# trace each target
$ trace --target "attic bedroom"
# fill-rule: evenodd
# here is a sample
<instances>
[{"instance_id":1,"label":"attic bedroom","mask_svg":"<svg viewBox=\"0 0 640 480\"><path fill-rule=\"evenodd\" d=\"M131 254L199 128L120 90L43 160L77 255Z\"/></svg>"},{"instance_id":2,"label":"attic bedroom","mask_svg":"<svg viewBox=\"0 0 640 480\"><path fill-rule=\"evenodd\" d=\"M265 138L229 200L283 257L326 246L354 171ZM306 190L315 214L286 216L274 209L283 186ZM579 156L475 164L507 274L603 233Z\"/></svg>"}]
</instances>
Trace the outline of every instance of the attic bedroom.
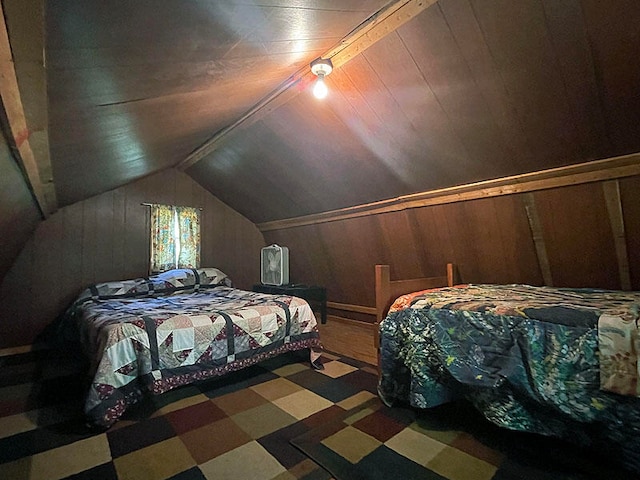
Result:
<instances>
[{"instance_id":1,"label":"attic bedroom","mask_svg":"<svg viewBox=\"0 0 640 480\"><path fill-rule=\"evenodd\" d=\"M317 0L133 1L1 0L0 59L0 478L33 479L278 479L429 478L463 480L636 478L640 473L640 198L640 2L633 0ZM322 99L313 94L319 83L326 88Z\"/></svg>"}]
</instances>

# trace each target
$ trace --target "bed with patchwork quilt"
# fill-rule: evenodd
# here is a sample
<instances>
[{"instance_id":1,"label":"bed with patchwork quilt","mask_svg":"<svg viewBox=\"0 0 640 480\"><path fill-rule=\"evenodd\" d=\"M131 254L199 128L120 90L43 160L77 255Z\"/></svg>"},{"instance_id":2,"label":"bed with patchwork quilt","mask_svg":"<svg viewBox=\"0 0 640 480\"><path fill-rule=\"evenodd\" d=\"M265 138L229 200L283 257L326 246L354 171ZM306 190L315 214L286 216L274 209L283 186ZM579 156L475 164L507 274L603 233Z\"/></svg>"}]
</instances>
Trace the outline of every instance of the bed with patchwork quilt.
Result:
<instances>
[{"instance_id":1,"label":"bed with patchwork quilt","mask_svg":"<svg viewBox=\"0 0 640 480\"><path fill-rule=\"evenodd\" d=\"M636 472L640 472L640 402L638 386L638 373L640 292L538 287L523 285L458 285L410 293L397 298L379 325L380 398L388 405L407 404L419 408L430 408L458 399L468 400L491 422L510 429L560 437L603 452Z\"/></svg>"},{"instance_id":2,"label":"bed with patchwork quilt","mask_svg":"<svg viewBox=\"0 0 640 480\"><path fill-rule=\"evenodd\" d=\"M81 346L89 358L91 383L85 403L85 410L89 423L105 429L115 423L128 407L138 402L147 394L160 394L174 388L241 369L285 352L309 349L311 364L318 357L321 346L314 313L307 302L297 297L256 293L232 288L227 275L215 268L171 270L151 277L92 285L81 294L64 315L62 327L65 332L73 331L79 337Z\"/></svg>"}]
</instances>

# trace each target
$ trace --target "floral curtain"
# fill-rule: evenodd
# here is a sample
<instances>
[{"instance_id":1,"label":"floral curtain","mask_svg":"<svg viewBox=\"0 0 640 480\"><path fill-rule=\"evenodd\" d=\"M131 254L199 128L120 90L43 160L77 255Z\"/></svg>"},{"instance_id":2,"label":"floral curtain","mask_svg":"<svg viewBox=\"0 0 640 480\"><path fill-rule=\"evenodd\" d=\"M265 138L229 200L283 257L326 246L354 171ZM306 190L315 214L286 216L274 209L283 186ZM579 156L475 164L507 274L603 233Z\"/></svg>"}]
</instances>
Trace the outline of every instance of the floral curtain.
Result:
<instances>
[{"instance_id":1,"label":"floral curtain","mask_svg":"<svg viewBox=\"0 0 640 480\"><path fill-rule=\"evenodd\" d=\"M200 264L200 209L191 207L176 207L179 236L179 251L177 257L178 268L197 268Z\"/></svg>"},{"instance_id":2,"label":"floral curtain","mask_svg":"<svg viewBox=\"0 0 640 480\"><path fill-rule=\"evenodd\" d=\"M198 268L200 261L200 210L192 207L179 207L167 205L151 205L151 272L159 272L177 268Z\"/></svg>"},{"instance_id":3,"label":"floral curtain","mask_svg":"<svg viewBox=\"0 0 640 480\"><path fill-rule=\"evenodd\" d=\"M175 267L176 248L174 232L174 212L173 207L166 205L151 205L151 272L158 272L168 270Z\"/></svg>"}]
</instances>

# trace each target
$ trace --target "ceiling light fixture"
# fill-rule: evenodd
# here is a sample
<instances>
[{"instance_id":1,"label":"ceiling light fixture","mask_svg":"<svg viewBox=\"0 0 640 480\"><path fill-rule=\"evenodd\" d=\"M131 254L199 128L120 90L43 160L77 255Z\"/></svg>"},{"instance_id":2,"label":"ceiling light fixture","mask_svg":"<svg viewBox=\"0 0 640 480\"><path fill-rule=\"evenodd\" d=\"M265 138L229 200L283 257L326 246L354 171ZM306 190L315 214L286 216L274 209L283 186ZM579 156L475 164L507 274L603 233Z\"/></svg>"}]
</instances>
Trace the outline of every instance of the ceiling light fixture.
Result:
<instances>
[{"instance_id":1,"label":"ceiling light fixture","mask_svg":"<svg viewBox=\"0 0 640 480\"><path fill-rule=\"evenodd\" d=\"M317 58L316 60L312 61L310 65L312 73L318 77L314 86L313 91L314 96L319 99L325 98L328 92L327 86L324 81L324 77L330 74L334 68L330 59Z\"/></svg>"}]
</instances>

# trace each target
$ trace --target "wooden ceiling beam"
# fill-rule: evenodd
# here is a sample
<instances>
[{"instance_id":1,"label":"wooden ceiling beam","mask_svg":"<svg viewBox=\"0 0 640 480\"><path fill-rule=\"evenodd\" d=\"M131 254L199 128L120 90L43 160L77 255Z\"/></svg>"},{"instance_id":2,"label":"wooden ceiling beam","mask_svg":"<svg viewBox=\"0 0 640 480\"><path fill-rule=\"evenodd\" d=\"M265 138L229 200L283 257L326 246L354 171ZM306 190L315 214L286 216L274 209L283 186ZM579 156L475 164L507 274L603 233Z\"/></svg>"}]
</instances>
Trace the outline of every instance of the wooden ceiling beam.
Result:
<instances>
[{"instance_id":1,"label":"wooden ceiling beam","mask_svg":"<svg viewBox=\"0 0 640 480\"><path fill-rule=\"evenodd\" d=\"M325 53L321 58L330 58L335 68L342 66L355 57L389 34L393 32L434 4L438 0L404 0L388 5L370 17L355 29L342 40L339 45Z\"/></svg>"},{"instance_id":2,"label":"wooden ceiling beam","mask_svg":"<svg viewBox=\"0 0 640 480\"><path fill-rule=\"evenodd\" d=\"M371 16L348 34L335 46L323 54L320 58L331 59L334 68L340 67L359 54L418 15L438 0L401 0L389 4ZM314 78L307 64L287 79L276 89L255 105L234 123L221 130L176 165L177 169L184 170L201 160L216 149L218 144L230 133L240 126L247 126L268 114L303 90L291 87L303 82L310 82Z\"/></svg>"},{"instance_id":3,"label":"wooden ceiling beam","mask_svg":"<svg viewBox=\"0 0 640 480\"><path fill-rule=\"evenodd\" d=\"M34 198L44 218L46 218L57 209L57 203L51 189L46 186L42 181L38 164L30 143L30 133L19 89L15 66L7 26L5 20L5 12L2 4L0 4L0 97L3 105L9 132L6 132L7 140L19 165L24 173L26 182L28 183Z\"/></svg>"},{"instance_id":4,"label":"wooden ceiling beam","mask_svg":"<svg viewBox=\"0 0 640 480\"><path fill-rule=\"evenodd\" d=\"M256 225L261 232L311 225L397 211L507 195L524 193L554 188L616 179L640 175L640 152L627 155L560 167L490 180L416 193L365 204L287 219L264 222Z\"/></svg>"}]
</instances>

